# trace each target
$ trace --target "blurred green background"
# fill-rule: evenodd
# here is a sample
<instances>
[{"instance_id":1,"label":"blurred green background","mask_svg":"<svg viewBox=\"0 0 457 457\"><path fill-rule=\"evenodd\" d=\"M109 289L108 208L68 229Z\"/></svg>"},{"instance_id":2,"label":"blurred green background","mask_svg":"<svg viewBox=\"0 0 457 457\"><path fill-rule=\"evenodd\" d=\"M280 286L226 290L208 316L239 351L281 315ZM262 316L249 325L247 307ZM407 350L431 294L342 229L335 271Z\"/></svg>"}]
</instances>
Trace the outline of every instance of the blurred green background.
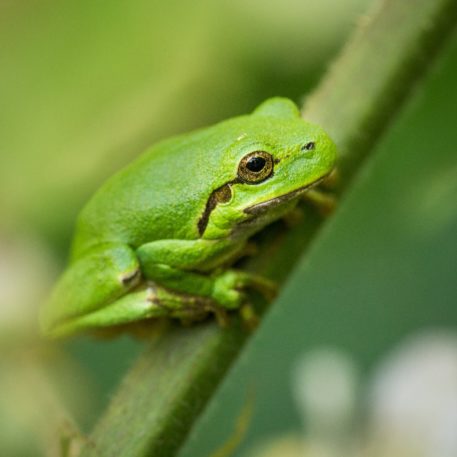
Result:
<instances>
[{"instance_id":1,"label":"blurred green background","mask_svg":"<svg viewBox=\"0 0 457 457\"><path fill-rule=\"evenodd\" d=\"M62 401L83 429L88 431L142 344L127 337L101 342L82 337L61 345L44 345L36 335L36 312L65 261L75 218L85 201L103 180L157 139L251 110L268 95L286 95L299 102L316 83L362 13L367 10L370 0L246 1L129 1L41 1L0 2L0 337L0 455L37 456L52 432L53 420L45 421L47 401ZM300 427L301 419L291 393L291 378L297 358L316 347L329 345L349 352L364 373L369 373L387 351L415 330L440 326L454 327L457 314L457 89L457 42L455 38L439 63L380 144L376 154L339 207L306 261L301 263L283 291L277 303L200 422L181 456L205 456L229 436L250 387L255 391L255 410L248 436L237 455L245 455L251 447L271 437Z\"/></svg>"}]
</instances>

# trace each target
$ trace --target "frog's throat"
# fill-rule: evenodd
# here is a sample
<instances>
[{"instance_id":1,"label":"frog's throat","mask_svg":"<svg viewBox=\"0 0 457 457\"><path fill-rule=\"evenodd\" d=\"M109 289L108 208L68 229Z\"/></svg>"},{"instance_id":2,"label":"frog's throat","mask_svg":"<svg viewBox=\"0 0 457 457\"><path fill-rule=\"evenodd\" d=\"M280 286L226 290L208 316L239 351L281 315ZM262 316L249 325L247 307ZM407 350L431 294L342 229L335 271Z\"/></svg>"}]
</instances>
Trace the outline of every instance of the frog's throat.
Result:
<instances>
[{"instance_id":1,"label":"frog's throat","mask_svg":"<svg viewBox=\"0 0 457 457\"><path fill-rule=\"evenodd\" d=\"M245 213L255 217L263 214L271 208L287 202L299 196L307 191L311 188L319 184L325 177L323 177L311 183L290 192L263 202L254 205L244 209Z\"/></svg>"}]
</instances>

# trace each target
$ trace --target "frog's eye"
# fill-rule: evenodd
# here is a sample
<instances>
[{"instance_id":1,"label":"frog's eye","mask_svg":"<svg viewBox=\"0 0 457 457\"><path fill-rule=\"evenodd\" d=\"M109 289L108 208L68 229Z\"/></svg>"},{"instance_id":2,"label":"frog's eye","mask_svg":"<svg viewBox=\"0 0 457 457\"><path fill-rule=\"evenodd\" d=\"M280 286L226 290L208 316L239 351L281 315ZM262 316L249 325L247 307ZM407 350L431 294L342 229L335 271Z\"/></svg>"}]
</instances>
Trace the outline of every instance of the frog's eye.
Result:
<instances>
[{"instance_id":1,"label":"frog's eye","mask_svg":"<svg viewBox=\"0 0 457 457\"><path fill-rule=\"evenodd\" d=\"M238 168L238 176L243 182L250 183L258 183L265 180L273 174L273 159L270 153L263 151L254 151L243 157L240 162Z\"/></svg>"},{"instance_id":2,"label":"frog's eye","mask_svg":"<svg viewBox=\"0 0 457 457\"><path fill-rule=\"evenodd\" d=\"M301 149L302 151L311 150L315 149L315 142L313 142L311 141L302 146Z\"/></svg>"}]
</instances>

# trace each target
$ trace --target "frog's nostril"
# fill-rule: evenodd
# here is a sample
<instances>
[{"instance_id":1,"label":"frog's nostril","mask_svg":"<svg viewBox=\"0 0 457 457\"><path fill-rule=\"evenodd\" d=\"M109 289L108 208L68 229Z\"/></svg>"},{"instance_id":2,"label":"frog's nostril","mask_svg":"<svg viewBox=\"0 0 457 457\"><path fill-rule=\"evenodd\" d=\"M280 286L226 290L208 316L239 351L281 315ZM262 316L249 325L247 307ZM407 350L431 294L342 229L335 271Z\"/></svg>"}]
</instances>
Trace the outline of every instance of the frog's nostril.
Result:
<instances>
[{"instance_id":1,"label":"frog's nostril","mask_svg":"<svg viewBox=\"0 0 457 457\"><path fill-rule=\"evenodd\" d=\"M301 147L301 151L307 152L305 151L311 151L315 149L315 142L312 141L307 143Z\"/></svg>"}]
</instances>

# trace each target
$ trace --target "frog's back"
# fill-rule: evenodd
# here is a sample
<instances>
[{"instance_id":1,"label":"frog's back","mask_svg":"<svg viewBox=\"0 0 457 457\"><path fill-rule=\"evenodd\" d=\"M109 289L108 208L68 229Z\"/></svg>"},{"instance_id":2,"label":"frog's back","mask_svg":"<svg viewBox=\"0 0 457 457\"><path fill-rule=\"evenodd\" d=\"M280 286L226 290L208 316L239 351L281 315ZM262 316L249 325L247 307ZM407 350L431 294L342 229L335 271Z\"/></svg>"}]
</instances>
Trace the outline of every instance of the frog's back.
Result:
<instances>
[{"instance_id":1,"label":"frog's back","mask_svg":"<svg viewBox=\"0 0 457 457\"><path fill-rule=\"evenodd\" d=\"M225 170L221 167L222 155L230 145L242 131L242 118L237 118L211 127L170 139L153 146L132 163L109 179L96 193L84 208L79 217L73 247L73 257L78 257L85 251L95 245L105 242L118 242L130 245L134 248L151 241L163 239L195 239L199 237L197 224L205 208L207 199L213 190L231 179L234 170Z\"/></svg>"}]
</instances>

